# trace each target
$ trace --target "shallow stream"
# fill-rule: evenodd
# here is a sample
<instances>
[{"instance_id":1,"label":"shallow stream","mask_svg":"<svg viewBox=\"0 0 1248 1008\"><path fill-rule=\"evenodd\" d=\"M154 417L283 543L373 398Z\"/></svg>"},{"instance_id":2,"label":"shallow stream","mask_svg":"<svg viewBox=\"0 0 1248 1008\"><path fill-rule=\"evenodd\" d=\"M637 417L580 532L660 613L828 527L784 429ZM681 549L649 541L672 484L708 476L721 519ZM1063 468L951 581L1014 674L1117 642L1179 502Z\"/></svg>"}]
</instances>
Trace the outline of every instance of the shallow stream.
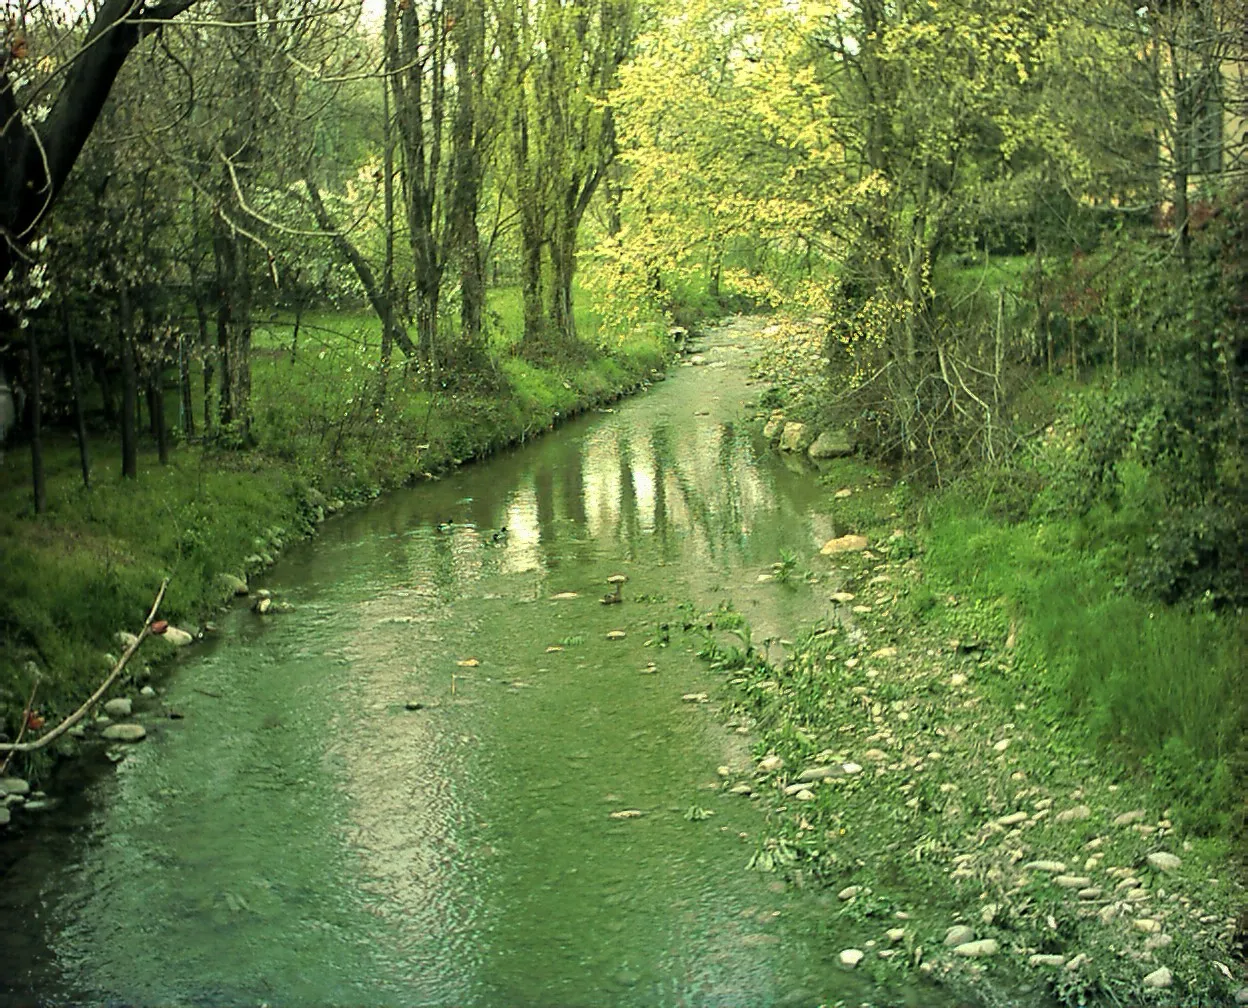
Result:
<instances>
[{"instance_id":1,"label":"shallow stream","mask_svg":"<svg viewBox=\"0 0 1248 1008\"><path fill-rule=\"evenodd\" d=\"M296 607L294 614L260 618L241 606L220 621L220 632L181 663L162 698L183 720L148 719L149 738L9 848L0 913L0 1005L275 1005L689 1006L948 1005L934 988L878 988L866 973L841 970L837 953L879 931L837 917L835 894L785 888L774 876L744 870L764 821L758 804L716 791L718 765L746 766L752 742L710 704L682 701L684 694L717 691L718 679L694 656L695 638L659 629L687 599L703 610L730 599L764 637L817 618L809 594L757 579L786 548L803 557L837 531L818 483L766 449L748 423L750 322L741 319L708 338L704 366L683 368L645 394L570 423L541 440L326 524L317 541L290 550L262 583ZM620 605L601 605L608 575L626 574Z\"/></svg>"}]
</instances>

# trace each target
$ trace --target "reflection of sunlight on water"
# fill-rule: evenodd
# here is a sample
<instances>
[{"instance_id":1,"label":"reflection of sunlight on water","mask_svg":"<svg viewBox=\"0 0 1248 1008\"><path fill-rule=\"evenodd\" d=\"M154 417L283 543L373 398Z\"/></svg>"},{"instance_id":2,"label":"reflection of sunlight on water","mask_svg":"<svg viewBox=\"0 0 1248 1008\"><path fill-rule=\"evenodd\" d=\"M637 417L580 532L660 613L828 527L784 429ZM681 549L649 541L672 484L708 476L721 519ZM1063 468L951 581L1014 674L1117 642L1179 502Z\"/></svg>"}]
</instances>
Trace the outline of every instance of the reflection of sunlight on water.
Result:
<instances>
[{"instance_id":1,"label":"reflection of sunlight on water","mask_svg":"<svg viewBox=\"0 0 1248 1008\"><path fill-rule=\"evenodd\" d=\"M500 573L519 573L540 569L542 565L541 545L541 530L538 520L538 501L534 482L531 472L524 475L523 483L510 496L506 507L504 524L507 530L505 548L499 561L498 569Z\"/></svg>"},{"instance_id":2,"label":"reflection of sunlight on water","mask_svg":"<svg viewBox=\"0 0 1248 1008\"><path fill-rule=\"evenodd\" d=\"M455 639L443 643L442 634L454 633L449 601L481 577L483 544L476 529L460 528L449 542L426 537L395 540L410 554L406 568L428 576L431 567L442 566L442 591L425 582L398 590L386 585L355 605L359 616L351 642L352 670L349 690L329 731L340 741L345 805L345 846L358 861L357 884L368 912L385 924L371 936L390 980L429 983L432 977L449 986L438 995L460 997L476 972L479 902L467 878L464 833L471 776L465 772L456 738L429 716L394 716L409 698L433 696L442 677L451 673ZM450 956L460 964L454 971L440 966ZM369 699L368 705L351 702L352 695Z\"/></svg>"}]
</instances>

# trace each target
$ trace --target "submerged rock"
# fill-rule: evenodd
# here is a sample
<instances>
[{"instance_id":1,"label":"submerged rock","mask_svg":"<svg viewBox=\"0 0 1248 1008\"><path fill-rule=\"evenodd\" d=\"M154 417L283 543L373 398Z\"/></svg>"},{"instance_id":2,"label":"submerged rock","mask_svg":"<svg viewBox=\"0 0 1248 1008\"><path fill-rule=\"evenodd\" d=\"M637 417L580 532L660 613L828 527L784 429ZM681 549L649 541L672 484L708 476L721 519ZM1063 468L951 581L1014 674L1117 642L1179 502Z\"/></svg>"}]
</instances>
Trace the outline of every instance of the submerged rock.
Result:
<instances>
[{"instance_id":1,"label":"submerged rock","mask_svg":"<svg viewBox=\"0 0 1248 1008\"><path fill-rule=\"evenodd\" d=\"M19 778L11 777L6 778L0 778L0 796L15 795L20 795L24 796L29 794L31 789L28 781Z\"/></svg>"},{"instance_id":2,"label":"submerged rock","mask_svg":"<svg viewBox=\"0 0 1248 1008\"><path fill-rule=\"evenodd\" d=\"M1160 989L1169 988L1173 982L1173 975L1170 969L1164 966L1145 976L1142 982L1144 987L1152 989Z\"/></svg>"},{"instance_id":3,"label":"submerged rock","mask_svg":"<svg viewBox=\"0 0 1248 1008\"><path fill-rule=\"evenodd\" d=\"M846 949L841 951L838 958L841 966L849 969L853 969L861 962L865 955L863 951L856 949Z\"/></svg>"},{"instance_id":4,"label":"submerged rock","mask_svg":"<svg viewBox=\"0 0 1248 1008\"><path fill-rule=\"evenodd\" d=\"M120 697L111 699L105 703L103 708L108 717L116 719L128 717L132 714L132 703L130 699L125 697Z\"/></svg>"}]
</instances>

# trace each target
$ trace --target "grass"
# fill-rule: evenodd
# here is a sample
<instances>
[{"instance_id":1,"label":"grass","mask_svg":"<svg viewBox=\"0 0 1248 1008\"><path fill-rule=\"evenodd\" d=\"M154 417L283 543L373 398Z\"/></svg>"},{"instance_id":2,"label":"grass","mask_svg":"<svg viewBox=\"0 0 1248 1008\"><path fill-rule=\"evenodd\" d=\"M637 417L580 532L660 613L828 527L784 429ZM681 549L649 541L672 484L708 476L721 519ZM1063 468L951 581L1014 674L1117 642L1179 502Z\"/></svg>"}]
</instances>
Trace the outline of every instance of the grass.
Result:
<instances>
[{"instance_id":1,"label":"grass","mask_svg":"<svg viewBox=\"0 0 1248 1008\"><path fill-rule=\"evenodd\" d=\"M969 499L956 493L932 507L924 542L930 590L937 596L953 591L979 600L978 608L953 612L937 605L929 615L956 630L1004 640L1013 624L1021 652L1031 662L1054 716L1078 718L1098 745L1128 766L1151 771L1155 786L1190 829L1227 837L1243 826L1245 790L1241 775L1248 755L1245 745L1248 619L1238 613L1219 615L1189 607L1169 607L1124 590L1123 558L1141 547L1129 540L1133 517L1101 510L1080 521L1006 523L988 516Z\"/></svg>"}]
</instances>

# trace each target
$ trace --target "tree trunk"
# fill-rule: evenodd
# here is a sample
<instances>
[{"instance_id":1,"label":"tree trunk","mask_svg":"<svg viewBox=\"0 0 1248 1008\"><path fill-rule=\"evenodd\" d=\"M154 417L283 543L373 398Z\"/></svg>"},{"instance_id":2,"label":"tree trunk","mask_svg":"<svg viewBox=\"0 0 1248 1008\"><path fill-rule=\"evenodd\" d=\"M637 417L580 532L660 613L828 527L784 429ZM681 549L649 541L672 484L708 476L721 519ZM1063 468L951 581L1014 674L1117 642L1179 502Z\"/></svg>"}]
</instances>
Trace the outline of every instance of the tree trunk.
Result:
<instances>
[{"instance_id":1,"label":"tree trunk","mask_svg":"<svg viewBox=\"0 0 1248 1008\"><path fill-rule=\"evenodd\" d=\"M46 489L41 434L42 414L42 387L41 364L38 339L35 326L27 324L27 340L30 368L30 386L29 405L33 500L35 513L42 514L47 510Z\"/></svg>"},{"instance_id":2,"label":"tree trunk","mask_svg":"<svg viewBox=\"0 0 1248 1008\"><path fill-rule=\"evenodd\" d=\"M550 242L550 257L552 268L550 299L550 309L551 337L570 345L577 340L572 293L576 248L577 226L566 221L561 227L557 228Z\"/></svg>"},{"instance_id":3,"label":"tree trunk","mask_svg":"<svg viewBox=\"0 0 1248 1008\"><path fill-rule=\"evenodd\" d=\"M190 363L190 359L185 346L186 341L183 333L179 330L178 341L179 365L179 384L181 424L185 437L193 438L195 434L195 428Z\"/></svg>"},{"instance_id":4,"label":"tree trunk","mask_svg":"<svg viewBox=\"0 0 1248 1008\"><path fill-rule=\"evenodd\" d=\"M119 289L120 331L122 346L122 403L121 416L122 478L137 479L137 379L134 343L131 322L130 302L128 288L123 284Z\"/></svg>"},{"instance_id":5,"label":"tree trunk","mask_svg":"<svg viewBox=\"0 0 1248 1008\"><path fill-rule=\"evenodd\" d=\"M89 450L82 396L80 374L75 343L68 310L63 301L60 311L64 338L67 344L70 366L70 375L81 470L84 486L89 489L91 485Z\"/></svg>"}]
</instances>

